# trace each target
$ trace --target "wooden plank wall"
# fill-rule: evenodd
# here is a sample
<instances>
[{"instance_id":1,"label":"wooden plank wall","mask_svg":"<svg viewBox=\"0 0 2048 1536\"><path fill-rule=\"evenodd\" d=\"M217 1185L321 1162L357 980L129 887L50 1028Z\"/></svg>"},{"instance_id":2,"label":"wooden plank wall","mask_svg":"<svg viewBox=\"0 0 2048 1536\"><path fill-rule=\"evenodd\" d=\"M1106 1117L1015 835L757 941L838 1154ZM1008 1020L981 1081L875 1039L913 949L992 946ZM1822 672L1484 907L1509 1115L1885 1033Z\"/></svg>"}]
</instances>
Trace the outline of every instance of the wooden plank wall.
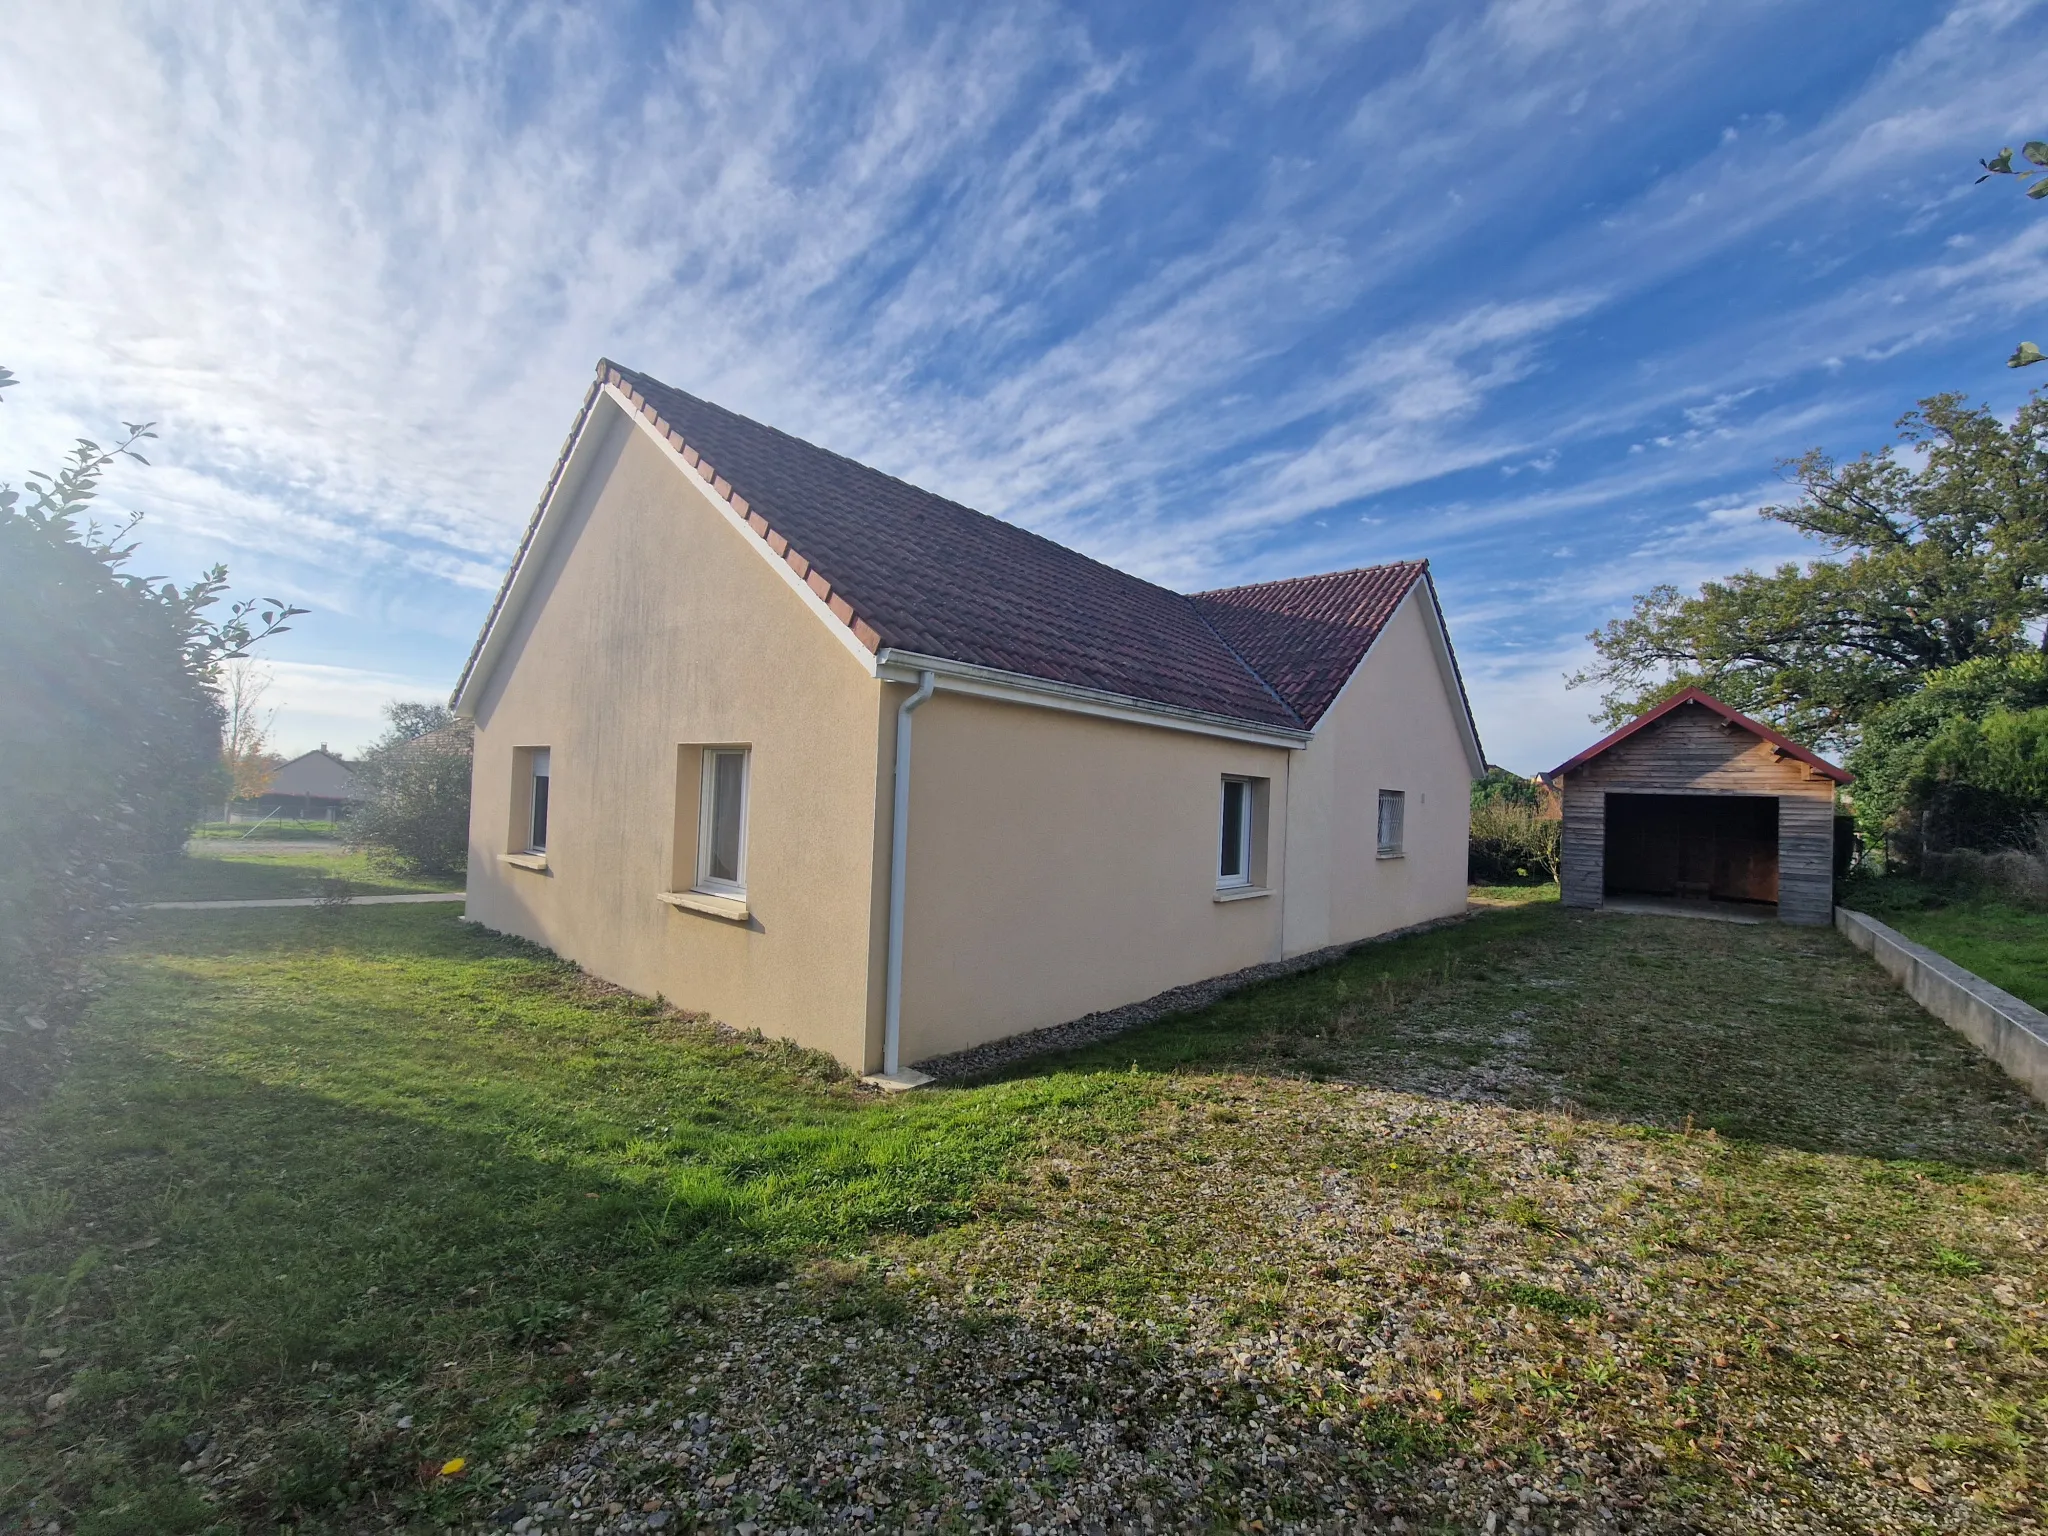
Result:
<instances>
[{"instance_id":1,"label":"wooden plank wall","mask_svg":"<svg viewBox=\"0 0 2048 1536\"><path fill-rule=\"evenodd\" d=\"M1611 793L1771 795L1779 798L1779 917L1791 923L1822 924L1832 922L1834 782L1798 760L1780 756L1770 744L1700 706L1687 704L1566 777L1563 792L1563 865L1560 894L1565 905L1597 908L1604 898L1605 795Z\"/></svg>"}]
</instances>

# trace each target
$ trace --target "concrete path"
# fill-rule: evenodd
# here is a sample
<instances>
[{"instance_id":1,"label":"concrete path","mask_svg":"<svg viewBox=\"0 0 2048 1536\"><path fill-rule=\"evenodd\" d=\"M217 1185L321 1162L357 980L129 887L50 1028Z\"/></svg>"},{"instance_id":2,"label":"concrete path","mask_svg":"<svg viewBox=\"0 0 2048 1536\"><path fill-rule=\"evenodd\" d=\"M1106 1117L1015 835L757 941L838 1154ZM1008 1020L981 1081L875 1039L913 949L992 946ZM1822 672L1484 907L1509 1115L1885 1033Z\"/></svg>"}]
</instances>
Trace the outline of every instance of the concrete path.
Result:
<instances>
[{"instance_id":1,"label":"concrete path","mask_svg":"<svg viewBox=\"0 0 2048 1536\"><path fill-rule=\"evenodd\" d=\"M322 905L324 897L182 901L164 901L141 904L148 910L200 910L262 908L311 907ZM461 901L465 899L464 891L350 896L342 904L351 906L366 905L426 903Z\"/></svg>"}]
</instances>

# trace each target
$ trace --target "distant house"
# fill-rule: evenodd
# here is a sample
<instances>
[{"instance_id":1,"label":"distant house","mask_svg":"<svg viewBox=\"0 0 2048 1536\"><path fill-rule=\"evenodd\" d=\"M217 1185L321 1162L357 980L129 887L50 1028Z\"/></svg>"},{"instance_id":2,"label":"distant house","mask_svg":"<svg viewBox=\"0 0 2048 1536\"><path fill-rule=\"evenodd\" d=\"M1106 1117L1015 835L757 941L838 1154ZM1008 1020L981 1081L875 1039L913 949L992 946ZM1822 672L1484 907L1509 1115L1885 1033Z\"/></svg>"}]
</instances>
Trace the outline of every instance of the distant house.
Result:
<instances>
[{"instance_id":1,"label":"distant house","mask_svg":"<svg viewBox=\"0 0 2048 1536\"><path fill-rule=\"evenodd\" d=\"M1689 688L1630 722L1544 777L1563 799L1562 901L1568 906L1598 907L1614 899L1650 897L1687 902L1740 904L1790 923L1823 924L1832 921L1836 838L1835 789L1852 781L1851 774L1697 688Z\"/></svg>"},{"instance_id":2,"label":"distant house","mask_svg":"<svg viewBox=\"0 0 2048 1536\"><path fill-rule=\"evenodd\" d=\"M622 368L603 364L457 689L453 708L476 723L467 914L486 926L533 938L618 984L821 1050L902 1083L909 1063L1150 997L1181 985L1464 911L1470 782L1484 764L1427 565L1415 561L1191 595L1175 592Z\"/></svg>"},{"instance_id":3,"label":"distant house","mask_svg":"<svg viewBox=\"0 0 2048 1536\"><path fill-rule=\"evenodd\" d=\"M324 745L290 760L276 769L264 794L253 801L238 803L237 816L334 821L345 817L362 796L350 765Z\"/></svg>"}]
</instances>

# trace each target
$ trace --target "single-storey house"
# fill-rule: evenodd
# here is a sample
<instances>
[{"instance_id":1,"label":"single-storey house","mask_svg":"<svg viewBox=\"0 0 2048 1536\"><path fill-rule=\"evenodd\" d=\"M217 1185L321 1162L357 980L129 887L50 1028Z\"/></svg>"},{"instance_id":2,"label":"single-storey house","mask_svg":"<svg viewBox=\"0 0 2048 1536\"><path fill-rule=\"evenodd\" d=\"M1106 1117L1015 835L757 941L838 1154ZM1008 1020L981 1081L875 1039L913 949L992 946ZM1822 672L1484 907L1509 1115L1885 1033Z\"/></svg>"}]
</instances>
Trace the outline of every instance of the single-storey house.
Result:
<instances>
[{"instance_id":1,"label":"single-storey house","mask_svg":"<svg viewBox=\"0 0 2048 1536\"><path fill-rule=\"evenodd\" d=\"M1825 924L1832 920L1836 841L1835 791L1853 776L1790 739L1695 687L1684 689L1544 776L1562 797L1561 895L1566 906L1599 907L1611 898L1650 897L1741 903L1790 923Z\"/></svg>"},{"instance_id":2,"label":"single-storey house","mask_svg":"<svg viewBox=\"0 0 2048 1536\"><path fill-rule=\"evenodd\" d=\"M262 795L239 806L242 815L333 821L345 816L363 798L349 763L323 746L281 764L273 773Z\"/></svg>"},{"instance_id":3,"label":"single-storey house","mask_svg":"<svg viewBox=\"0 0 2048 1536\"><path fill-rule=\"evenodd\" d=\"M914 1062L1151 997L1174 987L1463 911L1470 781L1484 762L1427 565L1404 563L1191 595L1174 592L607 361L586 399L451 701L476 728L467 914L482 925L534 939L617 984L814 1048L900 1084Z\"/></svg>"}]
</instances>

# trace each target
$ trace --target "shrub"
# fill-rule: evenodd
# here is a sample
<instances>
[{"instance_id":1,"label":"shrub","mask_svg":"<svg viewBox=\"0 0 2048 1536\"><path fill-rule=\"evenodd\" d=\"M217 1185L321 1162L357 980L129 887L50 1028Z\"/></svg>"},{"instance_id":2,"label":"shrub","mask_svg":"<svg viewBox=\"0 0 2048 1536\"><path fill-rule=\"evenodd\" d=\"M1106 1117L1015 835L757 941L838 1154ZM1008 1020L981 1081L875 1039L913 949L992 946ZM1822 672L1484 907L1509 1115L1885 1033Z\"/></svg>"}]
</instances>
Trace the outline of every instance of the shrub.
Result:
<instances>
[{"instance_id":1,"label":"shrub","mask_svg":"<svg viewBox=\"0 0 2048 1536\"><path fill-rule=\"evenodd\" d=\"M2035 819L2048 815L2048 707L2021 712L1997 708L1980 720L1961 716L1947 721L1921 753L1908 786L1908 797L1922 824L1923 841L1934 848L1971 847L1981 849L2024 846L2032 841Z\"/></svg>"},{"instance_id":2,"label":"shrub","mask_svg":"<svg viewBox=\"0 0 2048 1536\"><path fill-rule=\"evenodd\" d=\"M202 616L225 589L225 570L218 565L186 589L124 570L136 546L122 543L135 520L109 530L87 517L107 469L151 432L131 423L125 441L110 450L81 440L62 471L26 476L26 494L0 484L0 739L0 995L0 1097L26 1095L45 1081L62 1056L62 1035L87 993L89 956L114 927L141 876L178 852L188 831L220 789L221 713L214 687L218 667L300 611L273 601L256 622L253 602L236 603L222 624ZM0 368L0 388L14 381Z\"/></svg>"},{"instance_id":3,"label":"shrub","mask_svg":"<svg viewBox=\"0 0 2048 1536\"><path fill-rule=\"evenodd\" d=\"M2048 810L2041 783L2040 723L2048 706L2048 655L2037 653L2012 657L1986 657L1928 676L1922 690L1885 707L1868 721L1847 765L1857 774L1854 796L1859 827L1867 843L1887 846L1903 863L1914 864L1923 845L1939 850L1961 845L1986 849L2010 845L2020 837L2030 817ZM2032 716L2034 767L2029 775L2021 722ZM1991 721L2011 719L2011 724L1993 729Z\"/></svg>"},{"instance_id":4,"label":"shrub","mask_svg":"<svg viewBox=\"0 0 2048 1536\"><path fill-rule=\"evenodd\" d=\"M1468 879L1479 884L1503 884L1529 880L1557 880L1561 855L1561 821L1536 805L1496 796L1476 804L1472 810L1468 866Z\"/></svg>"},{"instance_id":5,"label":"shrub","mask_svg":"<svg viewBox=\"0 0 2048 1536\"><path fill-rule=\"evenodd\" d=\"M366 794L350 823L351 838L370 852L377 863L420 878L455 878L465 871L468 840L472 753L472 728L441 707L404 703L387 707L390 729L364 756L356 775Z\"/></svg>"},{"instance_id":6,"label":"shrub","mask_svg":"<svg viewBox=\"0 0 2048 1536\"><path fill-rule=\"evenodd\" d=\"M1968 847L1923 853L1919 862L1921 876L1938 883L1998 896L2022 906L2048 906L2048 815L2035 822L2030 846L2004 848L1988 852Z\"/></svg>"}]
</instances>

